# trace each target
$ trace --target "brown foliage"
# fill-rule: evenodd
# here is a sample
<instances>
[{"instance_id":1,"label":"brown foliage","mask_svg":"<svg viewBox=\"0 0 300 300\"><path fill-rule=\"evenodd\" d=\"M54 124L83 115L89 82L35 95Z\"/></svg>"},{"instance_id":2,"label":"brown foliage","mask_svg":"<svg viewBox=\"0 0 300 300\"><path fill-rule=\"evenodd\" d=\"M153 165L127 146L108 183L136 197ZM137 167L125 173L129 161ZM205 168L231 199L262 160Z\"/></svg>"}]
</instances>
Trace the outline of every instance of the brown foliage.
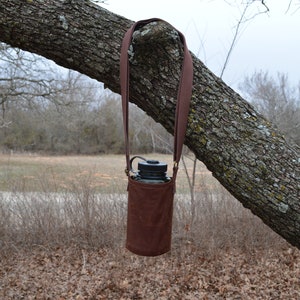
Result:
<instances>
[{"instance_id":1,"label":"brown foliage","mask_svg":"<svg viewBox=\"0 0 300 300\"><path fill-rule=\"evenodd\" d=\"M2 257L0 263L0 299L138 299L300 299L300 254L298 250L290 248L280 251L256 251L247 254L237 251L223 251L216 255L209 255L196 250L191 245L181 248L180 252L169 254L156 258L146 258L133 255L121 248L114 252L110 249L84 250L77 247L69 248L58 248L54 250L43 248L37 248L31 252L21 251L9 257Z\"/></svg>"}]
</instances>

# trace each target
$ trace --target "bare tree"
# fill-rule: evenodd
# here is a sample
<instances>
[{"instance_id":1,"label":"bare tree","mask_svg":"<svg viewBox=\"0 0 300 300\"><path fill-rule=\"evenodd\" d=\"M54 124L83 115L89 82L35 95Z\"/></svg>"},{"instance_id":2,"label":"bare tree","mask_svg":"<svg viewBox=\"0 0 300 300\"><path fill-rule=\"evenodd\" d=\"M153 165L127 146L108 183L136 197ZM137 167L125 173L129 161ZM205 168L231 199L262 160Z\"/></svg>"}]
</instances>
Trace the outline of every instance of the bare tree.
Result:
<instances>
[{"instance_id":1,"label":"bare tree","mask_svg":"<svg viewBox=\"0 0 300 300\"><path fill-rule=\"evenodd\" d=\"M278 127L284 134L289 143L297 143L300 147L300 86L292 88L289 84L287 75L280 73L278 73L275 79L266 72L256 72L250 77L246 77L244 81L239 86L249 101L254 104L258 111L262 113L265 117L276 124Z\"/></svg>"},{"instance_id":2,"label":"bare tree","mask_svg":"<svg viewBox=\"0 0 300 300\"><path fill-rule=\"evenodd\" d=\"M31 100L35 97L44 97L50 95L53 90L53 83L56 79L51 77L54 72L49 64L45 59L18 49L10 47L7 45L2 44L0 52L0 62L1 66L0 79L2 94L4 89L6 89L5 93L13 102L13 99L18 98L19 103L23 105L30 105ZM21 96L25 100L24 102L20 100Z\"/></svg>"},{"instance_id":3,"label":"bare tree","mask_svg":"<svg viewBox=\"0 0 300 300\"><path fill-rule=\"evenodd\" d=\"M96 101L100 98L103 91L102 85L77 72L69 70L64 70L45 58L9 46L2 43L0 51L0 89L1 117L0 130L1 146L5 149L21 151L26 150L40 150L66 152L82 151L88 147L92 138L86 144L86 138L80 128L79 119L85 126L92 121L90 107L97 107Z\"/></svg>"},{"instance_id":4,"label":"bare tree","mask_svg":"<svg viewBox=\"0 0 300 300\"><path fill-rule=\"evenodd\" d=\"M185 143L208 168L224 187L232 193L244 206L248 208L274 230L292 244L300 248L299 164L299 156L296 150L289 145L278 130L246 101L206 68L203 63L194 56L194 85ZM37 53L51 59L65 67L73 69L104 82L112 91L119 92L119 57L121 41L127 28L131 26L133 22L99 7L87 1L47 1L47 5L39 1L0 0L0 36L2 41L23 49ZM132 45L131 70L131 100L164 126L169 132L173 132L176 93L176 89L181 68L182 56L182 45L178 36L167 24L159 22L142 27L136 31Z\"/></svg>"},{"instance_id":5,"label":"bare tree","mask_svg":"<svg viewBox=\"0 0 300 300\"><path fill-rule=\"evenodd\" d=\"M1 114L0 127L7 127L11 124L11 120L7 119L7 113L11 106L23 108L24 109L39 109L44 103L48 103L50 101L58 102L58 94L66 90L66 87L62 87L63 76L54 65L53 63L41 57L1 43L0 48L0 64L1 68L0 75L0 94Z\"/></svg>"}]
</instances>

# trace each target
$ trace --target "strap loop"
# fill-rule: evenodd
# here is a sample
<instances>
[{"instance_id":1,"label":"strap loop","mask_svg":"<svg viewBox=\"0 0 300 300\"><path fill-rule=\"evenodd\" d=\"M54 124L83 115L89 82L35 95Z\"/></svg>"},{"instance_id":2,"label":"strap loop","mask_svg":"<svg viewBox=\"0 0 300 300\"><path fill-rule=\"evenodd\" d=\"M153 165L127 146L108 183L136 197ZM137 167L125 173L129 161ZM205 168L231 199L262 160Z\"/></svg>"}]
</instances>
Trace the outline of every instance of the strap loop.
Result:
<instances>
[{"instance_id":1,"label":"strap loop","mask_svg":"<svg viewBox=\"0 0 300 300\"><path fill-rule=\"evenodd\" d=\"M177 100L175 116L174 137L174 147L173 160L174 162L173 175L176 176L177 168L181 155L186 129L189 110L190 100L192 92L193 74L193 67L192 58L188 50L184 36L181 32L177 31L180 37L184 47L184 55L181 74L180 82L177 96ZM126 166L127 174L129 174L130 168L130 155L128 133L128 113L129 91L129 68L128 51L131 41L133 33L137 29L151 22L160 21L166 22L157 18L138 21L126 32L122 43L120 65L120 77L122 101L124 131L125 137L125 146Z\"/></svg>"}]
</instances>

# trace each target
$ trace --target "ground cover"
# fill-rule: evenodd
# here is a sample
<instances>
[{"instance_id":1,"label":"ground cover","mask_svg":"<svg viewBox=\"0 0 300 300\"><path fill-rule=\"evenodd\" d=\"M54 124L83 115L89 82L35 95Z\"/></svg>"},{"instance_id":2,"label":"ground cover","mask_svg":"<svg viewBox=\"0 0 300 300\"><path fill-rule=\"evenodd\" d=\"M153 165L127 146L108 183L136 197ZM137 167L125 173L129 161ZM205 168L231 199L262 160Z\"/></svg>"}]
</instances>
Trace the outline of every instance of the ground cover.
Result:
<instances>
[{"instance_id":1,"label":"ground cover","mask_svg":"<svg viewBox=\"0 0 300 300\"><path fill-rule=\"evenodd\" d=\"M146 258L133 255L124 248L126 228L126 178L124 174L124 157L115 155L99 156L59 156L55 157L31 155L0 155L0 299L272 299L300 299L300 251L292 247L255 217L218 184L204 166L199 163L196 171L195 202L195 214L192 221L190 196L185 171L180 170L174 209L172 251L160 257ZM154 155L160 160L166 161L171 165L172 156ZM193 162L187 159L188 170L191 174Z\"/></svg>"}]
</instances>

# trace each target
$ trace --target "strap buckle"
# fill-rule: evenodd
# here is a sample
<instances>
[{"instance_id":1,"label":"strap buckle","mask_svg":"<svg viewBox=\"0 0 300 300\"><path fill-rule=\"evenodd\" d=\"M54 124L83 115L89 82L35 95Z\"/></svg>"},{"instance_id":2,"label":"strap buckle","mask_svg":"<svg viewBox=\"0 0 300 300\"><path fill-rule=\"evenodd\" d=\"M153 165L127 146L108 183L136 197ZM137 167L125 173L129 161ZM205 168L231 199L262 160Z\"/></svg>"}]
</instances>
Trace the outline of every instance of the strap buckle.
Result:
<instances>
[{"instance_id":1,"label":"strap buckle","mask_svg":"<svg viewBox=\"0 0 300 300\"><path fill-rule=\"evenodd\" d=\"M129 177L130 172L127 167L126 167L124 171L127 177L128 175Z\"/></svg>"}]
</instances>

